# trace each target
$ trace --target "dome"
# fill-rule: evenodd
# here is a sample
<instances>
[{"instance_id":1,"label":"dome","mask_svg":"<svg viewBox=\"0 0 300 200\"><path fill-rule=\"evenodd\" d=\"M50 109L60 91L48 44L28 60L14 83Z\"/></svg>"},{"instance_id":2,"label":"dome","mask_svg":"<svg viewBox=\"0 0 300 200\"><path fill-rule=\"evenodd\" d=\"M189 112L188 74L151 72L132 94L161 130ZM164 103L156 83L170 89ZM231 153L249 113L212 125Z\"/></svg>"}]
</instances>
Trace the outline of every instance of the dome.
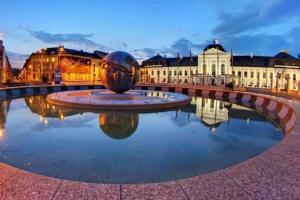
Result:
<instances>
[{"instance_id":1,"label":"dome","mask_svg":"<svg viewBox=\"0 0 300 200\"><path fill-rule=\"evenodd\" d=\"M111 53L104 57L101 63L100 72L100 78L104 86L108 89L117 93L122 93L131 89L134 88L138 80L140 66L134 57L128 53L120 51L116 51Z\"/></svg>"},{"instance_id":2,"label":"dome","mask_svg":"<svg viewBox=\"0 0 300 200\"><path fill-rule=\"evenodd\" d=\"M116 139L123 139L127 138L132 135L135 131L138 125L139 118L137 113L116 112L104 112L106 113L101 113L99 116L99 124L101 129L105 134L111 138Z\"/></svg>"},{"instance_id":3,"label":"dome","mask_svg":"<svg viewBox=\"0 0 300 200\"><path fill-rule=\"evenodd\" d=\"M216 49L220 50L221 51L226 52L226 51L223 46L217 43L213 43L215 44L210 44L205 47L204 50L205 51L206 51L213 48Z\"/></svg>"}]
</instances>

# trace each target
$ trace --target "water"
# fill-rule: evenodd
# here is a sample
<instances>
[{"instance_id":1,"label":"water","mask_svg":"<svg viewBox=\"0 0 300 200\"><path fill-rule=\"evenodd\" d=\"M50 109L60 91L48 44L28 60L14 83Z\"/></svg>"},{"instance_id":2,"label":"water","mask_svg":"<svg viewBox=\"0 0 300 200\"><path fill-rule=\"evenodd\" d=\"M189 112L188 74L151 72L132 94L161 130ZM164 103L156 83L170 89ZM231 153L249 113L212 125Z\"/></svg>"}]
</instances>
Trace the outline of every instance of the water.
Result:
<instances>
[{"instance_id":1,"label":"water","mask_svg":"<svg viewBox=\"0 0 300 200\"><path fill-rule=\"evenodd\" d=\"M102 183L144 183L174 180L207 173L228 167L248 159L268 149L284 137L281 130L263 116L252 110L236 105L209 99L193 98L192 105L173 111L149 113L111 112L95 113L70 110L64 109L48 104L43 96L36 96L27 98L1 102L0 119L2 128L0 132L0 161L36 173L63 179Z\"/></svg>"}]
</instances>

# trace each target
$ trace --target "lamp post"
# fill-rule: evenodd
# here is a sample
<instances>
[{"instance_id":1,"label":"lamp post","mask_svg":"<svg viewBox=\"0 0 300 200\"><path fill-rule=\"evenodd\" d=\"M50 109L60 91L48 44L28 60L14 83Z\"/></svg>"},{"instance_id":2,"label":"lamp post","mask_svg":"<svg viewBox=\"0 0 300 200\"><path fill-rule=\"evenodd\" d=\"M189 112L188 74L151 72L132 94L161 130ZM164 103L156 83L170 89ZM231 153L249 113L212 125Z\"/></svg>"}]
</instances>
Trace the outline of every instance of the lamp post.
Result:
<instances>
[{"instance_id":1,"label":"lamp post","mask_svg":"<svg viewBox=\"0 0 300 200\"><path fill-rule=\"evenodd\" d=\"M58 60L57 75L55 72L55 77L54 77L56 80L56 76L59 76L60 80L59 81L55 80L55 83L60 83L62 79L62 74L61 70L60 57L62 52L63 54L64 48L63 44L62 46L59 46L58 49Z\"/></svg>"},{"instance_id":2,"label":"lamp post","mask_svg":"<svg viewBox=\"0 0 300 200\"><path fill-rule=\"evenodd\" d=\"M43 47L41 50L40 48L41 57L42 61L41 59L40 73L39 75L40 77L41 82L42 80L42 70L44 73L44 53L45 49Z\"/></svg>"},{"instance_id":3,"label":"lamp post","mask_svg":"<svg viewBox=\"0 0 300 200\"><path fill-rule=\"evenodd\" d=\"M270 78L271 84L270 82L271 91L272 93L273 87L273 74L271 72L270 77Z\"/></svg>"},{"instance_id":4,"label":"lamp post","mask_svg":"<svg viewBox=\"0 0 300 200\"><path fill-rule=\"evenodd\" d=\"M281 78L281 74L279 73L277 73L276 78L276 93L278 93L279 87L279 79Z\"/></svg>"},{"instance_id":5,"label":"lamp post","mask_svg":"<svg viewBox=\"0 0 300 200\"><path fill-rule=\"evenodd\" d=\"M289 92L290 84L290 78L289 74L286 74L285 76L286 82L287 80L286 90L287 94Z\"/></svg>"}]
</instances>

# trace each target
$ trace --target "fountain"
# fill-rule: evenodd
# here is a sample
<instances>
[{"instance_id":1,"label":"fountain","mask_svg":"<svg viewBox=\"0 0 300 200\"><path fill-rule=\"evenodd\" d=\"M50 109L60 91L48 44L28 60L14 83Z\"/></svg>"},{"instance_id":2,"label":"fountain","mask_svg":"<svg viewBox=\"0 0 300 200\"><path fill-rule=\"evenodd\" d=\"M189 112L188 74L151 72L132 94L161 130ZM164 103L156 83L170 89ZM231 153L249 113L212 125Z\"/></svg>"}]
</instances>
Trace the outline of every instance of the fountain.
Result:
<instances>
[{"instance_id":1,"label":"fountain","mask_svg":"<svg viewBox=\"0 0 300 200\"><path fill-rule=\"evenodd\" d=\"M53 104L63 106L88 110L119 110L117 111L126 110L154 110L171 109L190 104L191 98L186 95L160 91L156 91L134 90L134 89L139 77L139 64L133 56L125 52L119 51L108 54L102 61L100 69L100 76L103 84L106 89L73 91L59 92L48 95L47 101Z\"/></svg>"}]
</instances>

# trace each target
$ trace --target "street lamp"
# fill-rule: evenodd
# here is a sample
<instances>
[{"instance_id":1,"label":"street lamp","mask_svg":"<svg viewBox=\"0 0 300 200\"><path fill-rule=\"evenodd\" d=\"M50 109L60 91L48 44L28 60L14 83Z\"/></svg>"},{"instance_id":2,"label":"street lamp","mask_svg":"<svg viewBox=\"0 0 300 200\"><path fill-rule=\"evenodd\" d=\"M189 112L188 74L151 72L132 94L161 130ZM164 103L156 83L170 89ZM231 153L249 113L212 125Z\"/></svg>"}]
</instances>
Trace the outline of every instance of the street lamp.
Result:
<instances>
[{"instance_id":1,"label":"street lamp","mask_svg":"<svg viewBox=\"0 0 300 200\"><path fill-rule=\"evenodd\" d=\"M64 46L62 45L58 47L58 62L57 73L55 73L54 77L56 80L56 76L59 76L59 81L55 80L54 82L56 83L59 82L59 84L62 78L61 67L60 61L60 57L64 50Z\"/></svg>"},{"instance_id":2,"label":"street lamp","mask_svg":"<svg viewBox=\"0 0 300 200\"><path fill-rule=\"evenodd\" d=\"M276 78L276 93L278 93L279 89L279 81L281 77L281 74L279 73L277 73Z\"/></svg>"},{"instance_id":3,"label":"street lamp","mask_svg":"<svg viewBox=\"0 0 300 200\"><path fill-rule=\"evenodd\" d=\"M42 48L42 50L41 48L39 52L41 53L42 57L42 59L40 68L40 72L39 77L40 75L40 79L42 82L42 70L44 73L44 53L46 49L44 48Z\"/></svg>"}]
</instances>

